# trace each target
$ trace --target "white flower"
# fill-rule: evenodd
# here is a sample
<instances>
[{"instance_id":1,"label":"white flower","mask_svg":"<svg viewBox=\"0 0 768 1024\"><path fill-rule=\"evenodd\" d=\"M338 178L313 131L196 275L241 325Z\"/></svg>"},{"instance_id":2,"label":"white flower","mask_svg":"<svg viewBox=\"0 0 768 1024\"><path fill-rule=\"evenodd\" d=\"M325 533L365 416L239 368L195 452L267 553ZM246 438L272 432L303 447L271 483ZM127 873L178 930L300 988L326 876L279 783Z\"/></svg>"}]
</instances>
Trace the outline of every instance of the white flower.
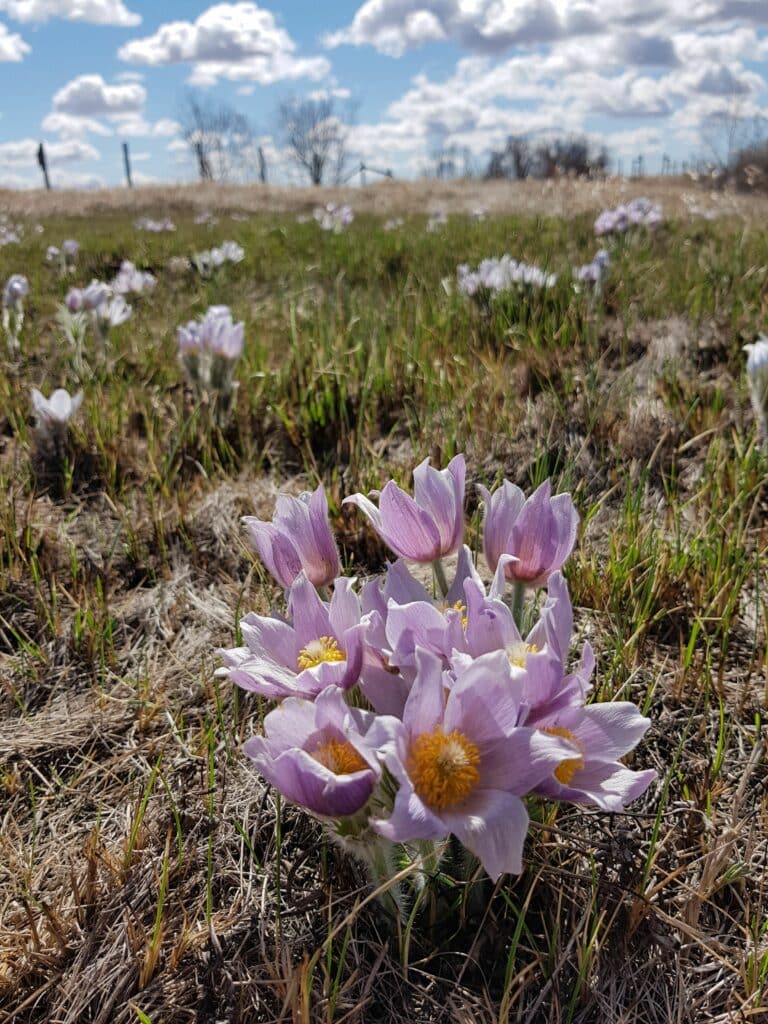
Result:
<instances>
[{"instance_id":1,"label":"white flower","mask_svg":"<svg viewBox=\"0 0 768 1024\"><path fill-rule=\"evenodd\" d=\"M79 408L82 402L83 395L81 390L72 396L63 388L56 389L51 395L50 399L46 399L40 391L34 388L31 392L33 406L41 427L46 428L60 428L65 425Z\"/></svg>"},{"instance_id":2,"label":"white flower","mask_svg":"<svg viewBox=\"0 0 768 1024\"><path fill-rule=\"evenodd\" d=\"M756 342L745 345L744 349L748 354L746 368L750 389L750 394L754 412L764 439L768 442L768 337L761 334Z\"/></svg>"}]
</instances>

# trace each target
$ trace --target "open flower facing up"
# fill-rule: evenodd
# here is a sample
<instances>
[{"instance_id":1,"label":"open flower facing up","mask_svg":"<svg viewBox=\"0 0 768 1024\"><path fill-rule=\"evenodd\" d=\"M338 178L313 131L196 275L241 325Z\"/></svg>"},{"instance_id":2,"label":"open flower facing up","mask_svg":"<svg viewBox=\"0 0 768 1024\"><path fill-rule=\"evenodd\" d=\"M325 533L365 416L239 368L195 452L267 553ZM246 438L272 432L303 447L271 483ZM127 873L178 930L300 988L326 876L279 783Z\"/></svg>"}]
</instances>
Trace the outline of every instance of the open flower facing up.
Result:
<instances>
[{"instance_id":1,"label":"open flower facing up","mask_svg":"<svg viewBox=\"0 0 768 1024\"><path fill-rule=\"evenodd\" d=\"M413 470L414 484L413 499L392 481L388 482L380 493L378 508L360 492L345 499L344 503L354 504L363 511L383 541L400 557L423 563L430 562L458 551L462 543L464 528L464 510L465 462L463 455L457 455L449 463L446 469L439 471L429 466L428 458Z\"/></svg>"},{"instance_id":2,"label":"open flower facing up","mask_svg":"<svg viewBox=\"0 0 768 1024\"><path fill-rule=\"evenodd\" d=\"M359 599L352 589L352 581L346 578L337 580L330 602L324 602L304 574L300 574L290 590L289 605L292 622L250 613L241 622L241 631L247 646L218 652L224 660L224 667L217 671L243 688L274 699L296 696L312 698L331 685L347 690L357 683L362 665L362 644L368 622L362 615Z\"/></svg>"},{"instance_id":3,"label":"open flower facing up","mask_svg":"<svg viewBox=\"0 0 768 1024\"><path fill-rule=\"evenodd\" d=\"M492 493L482 486L478 487L485 506L483 541L484 555L489 566L494 573L503 555L515 556L506 563L505 575L508 580L532 587L544 586L550 575L561 568L573 549L576 538L579 518L570 495L566 493L552 497L550 480L545 480L527 500L519 487L506 480Z\"/></svg>"},{"instance_id":4,"label":"open flower facing up","mask_svg":"<svg viewBox=\"0 0 768 1024\"><path fill-rule=\"evenodd\" d=\"M549 776L536 785L536 793L553 799L592 804L611 812L622 812L626 804L640 796L657 776L654 770L634 771L627 768L619 760L635 747L651 723L632 703L615 701L584 706L571 706L537 722L537 728L546 735L555 736L568 743L572 749Z\"/></svg>"},{"instance_id":5,"label":"open flower facing up","mask_svg":"<svg viewBox=\"0 0 768 1024\"><path fill-rule=\"evenodd\" d=\"M522 850L528 826L528 814L522 798L552 773L572 751L570 745L557 737L519 725L520 709L509 675L509 662L502 651L480 657L454 680L447 696L442 663L438 657L424 651L417 652L418 672L394 739L385 745L385 763L399 785L391 817L371 822L378 833L397 843L416 839L439 840L452 832L479 860L494 881L504 872L519 873L522 869Z\"/></svg>"},{"instance_id":6,"label":"open flower facing up","mask_svg":"<svg viewBox=\"0 0 768 1024\"><path fill-rule=\"evenodd\" d=\"M272 522L265 522L251 516L243 517L254 545L269 572L283 587L290 587L302 570L315 587L327 587L340 575L341 569L338 550L328 520L328 505L324 487L321 483L313 492L304 492L297 497L282 495L278 497Z\"/></svg>"},{"instance_id":7,"label":"open flower facing up","mask_svg":"<svg viewBox=\"0 0 768 1024\"><path fill-rule=\"evenodd\" d=\"M744 346L747 356L746 370L750 389L750 396L759 432L764 443L768 444L768 336L761 335L756 342Z\"/></svg>"},{"instance_id":8,"label":"open flower facing up","mask_svg":"<svg viewBox=\"0 0 768 1024\"><path fill-rule=\"evenodd\" d=\"M387 722L370 713L351 708L345 703L342 691L333 686L319 693L314 702L290 697L265 717L263 737L252 737L243 747L244 753L254 761L263 776L288 800L305 808L317 816L332 819L355 815L367 804L382 773L377 752L387 733Z\"/></svg>"}]
</instances>

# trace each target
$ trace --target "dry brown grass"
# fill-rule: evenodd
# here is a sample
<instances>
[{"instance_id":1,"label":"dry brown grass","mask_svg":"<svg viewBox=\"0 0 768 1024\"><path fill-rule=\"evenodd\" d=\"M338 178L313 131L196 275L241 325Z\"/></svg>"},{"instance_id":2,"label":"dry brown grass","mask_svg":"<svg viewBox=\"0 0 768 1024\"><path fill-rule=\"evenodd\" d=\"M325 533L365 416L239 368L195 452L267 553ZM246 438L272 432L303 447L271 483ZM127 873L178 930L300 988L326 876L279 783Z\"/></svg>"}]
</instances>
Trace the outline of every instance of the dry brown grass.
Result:
<instances>
[{"instance_id":1,"label":"dry brown grass","mask_svg":"<svg viewBox=\"0 0 768 1024\"><path fill-rule=\"evenodd\" d=\"M564 178L542 181L438 181L432 180L380 182L367 187L294 187L202 184L92 190L18 191L0 190L0 207L15 215L44 218L58 215L87 216L108 213L138 214L161 211L179 214L213 209L234 210L256 213L306 212L326 202L349 203L356 212L380 215L424 213L439 210L469 213L478 208L500 214L544 215L564 218L617 205L641 194L663 204L667 216L685 216L693 209L715 216L764 217L768 211L768 196L708 189L705 184L686 179L650 177L641 179L611 178L593 181Z\"/></svg>"}]
</instances>

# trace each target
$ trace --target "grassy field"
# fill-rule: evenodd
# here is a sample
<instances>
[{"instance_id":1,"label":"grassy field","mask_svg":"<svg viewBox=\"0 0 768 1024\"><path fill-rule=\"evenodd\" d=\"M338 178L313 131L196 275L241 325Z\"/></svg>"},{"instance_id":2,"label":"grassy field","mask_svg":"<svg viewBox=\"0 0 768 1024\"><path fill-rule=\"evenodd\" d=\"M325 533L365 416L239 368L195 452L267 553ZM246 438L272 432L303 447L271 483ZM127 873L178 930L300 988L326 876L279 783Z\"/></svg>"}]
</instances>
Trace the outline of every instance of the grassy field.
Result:
<instances>
[{"instance_id":1,"label":"grassy field","mask_svg":"<svg viewBox=\"0 0 768 1024\"><path fill-rule=\"evenodd\" d=\"M595 303L573 289L569 268L594 256L594 192L569 216L549 216L550 204L475 221L457 212L440 231L425 232L427 202L389 233L375 213L362 213L338 236L268 209L197 226L192 202L172 196L176 233L155 235L134 230L134 211L111 202L73 215L20 196L12 209L26 213L24 240L0 250L0 280L24 272L31 288L19 357L3 356L0 390L0 1020L22 1024L237 1022L655 1023L765 1020L768 1013L768 776L763 719L768 701L768 458L756 442L741 348L768 326L768 234L743 200L715 220L679 215L653 233L640 233L618 245L602 301ZM507 477L528 491L549 475L556 490L571 490L581 516L580 540L566 570L581 638L589 638L597 655L596 699L632 699L653 721L630 764L657 769L658 782L622 816L573 807L547 808L527 844L524 874L460 887L447 916L427 907L401 928L387 922L358 866L323 838L318 824L267 789L239 749L266 713L265 703L215 678L215 648L232 646L245 611L267 612L280 594L246 544L239 516L270 518L276 495L325 483L345 564L360 577L380 570L388 553L342 498L395 478L410 488L410 470L428 454L441 467L459 450L467 456L469 544L478 545L480 519L474 485ZM215 303L228 304L247 332L232 420L222 426L186 387L176 353L175 328ZM55 314L68 286L111 277L126 257L159 278L101 357L92 346L78 377ZM502 301L486 316L455 291L455 265L505 253L560 273L556 288L529 304ZM35 457L30 390L84 389L65 460L57 469ZM246 259L207 280L168 262L230 237L245 247ZM45 262L45 248L69 236L81 241L77 272L65 281Z\"/></svg>"}]
</instances>

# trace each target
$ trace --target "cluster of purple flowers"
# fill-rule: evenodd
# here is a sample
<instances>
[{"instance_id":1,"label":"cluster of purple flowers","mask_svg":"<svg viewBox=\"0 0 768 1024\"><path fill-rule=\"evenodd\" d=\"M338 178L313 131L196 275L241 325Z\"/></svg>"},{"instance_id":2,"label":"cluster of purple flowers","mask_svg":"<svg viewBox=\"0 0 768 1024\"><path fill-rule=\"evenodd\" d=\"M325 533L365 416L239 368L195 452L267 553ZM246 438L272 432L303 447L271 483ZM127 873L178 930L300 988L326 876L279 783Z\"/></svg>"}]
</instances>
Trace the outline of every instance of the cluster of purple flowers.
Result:
<instances>
[{"instance_id":1,"label":"cluster of purple flowers","mask_svg":"<svg viewBox=\"0 0 768 1024\"><path fill-rule=\"evenodd\" d=\"M111 283L112 290L119 295L134 294L138 295L153 290L157 283L155 276L151 272L139 270L131 260L123 260L119 270Z\"/></svg>"},{"instance_id":2,"label":"cluster of purple flowers","mask_svg":"<svg viewBox=\"0 0 768 1024\"><path fill-rule=\"evenodd\" d=\"M178 352L188 379L200 398L214 395L222 412L228 408L237 386L234 380L234 365L243 352L245 322L234 322L229 307L222 305L210 306L204 316L177 328Z\"/></svg>"},{"instance_id":3,"label":"cluster of purple flowers","mask_svg":"<svg viewBox=\"0 0 768 1024\"><path fill-rule=\"evenodd\" d=\"M60 248L54 245L48 245L46 252L46 259L48 263L58 265L59 270L62 275L74 272L77 257L80 249L80 245L78 241L73 239L65 239Z\"/></svg>"},{"instance_id":4,"label":"cluster of purple flowers","mask_svg":"<svg viewBox=\"0 0 768 1024\"><path fill-rule=\"evenodd\" d=\"M245 256L245 250L237 242L227 240L219 246L194 254L191 261L193 265L202 276L209 276L214 270L218 269L228 262L235 263L241 262Z\"/></svg>"},{"instance_id":5,"label":"cluster of purple flowers","mask_svg":"<svg viewBox=\"0 0 768 1024\"><path fill-rule=\"evenodd\" d=\"M346 227L354 221L354 215L352 209L347 205L338 206L333 203L329 203L324 207L318 207L314 210L313 215L314 219L324 231L332 231L339 234Z\"/></svg>"},{"instance_id":6,"label":"cluster of purple flowers","mask_svg":"<svg viewBox=\"0 0 768 1024\"><path fill-rule=\"evenodd\" d=\"M493 296L516 289L548 289L554 286L557 280L557 276L532 265L517 261L505 254L499 259L491 258L481 261L476 270L471 270L468 264L462 264L457 267L458 288L461 293L470 297L482 297Z\"/></svg>"},{"instance_id":7,"label":"cluster of purple flowers","mask_svg":"<svg viewBox=\"0 0 768 1024\"><path fill-rule=\"evenodd\" d=\"M414 471L413 497L391 480L374 498L355 493L344 502L358 507L396 557L384 573L360 586L342 574L323 487L296 497L280 496L271 523L250 517L244 520L263 563L287 593L287 616L247 614L241 623L243 646L219 651L224 665L217 672L243 688L279 703L264 719L264 734L252 737L243 748L265 778L285 796L325 822L331 833L369 863L385 861L370 854L399 844L402 854L423 855L426 843L437 857L450 833L479 858L490 877L520 872L528 819L525 798L535 796L618 811L649 787L655 772L630 770L619 760L638 743L650 723L632 703L587 703L594 658L588 642L575 666L568 664L573 615L562 567L576 540L578 516L569 494L552 495L548 480L529 497L507 480L494 492L479 488L485 510L483 549L492 582L483 582L464 539L465 460L459 454L440 472L424 461ZM425 586L407 563L432 564L434 587ZM443 558L457 556L450 584ZM537 612L535 596L542 586L548 593Z\"/></svg>"},{"instance_id":8,"label":"cluster of purple flowers","mask_svg":"<svg viewBox=\"0 0 768 1024\"><path fill-rule=\"evenodd\" d=\"M111 330L127 321L132 316L132 307L127 304L123 295L117 293L112 285L94 279L89 285L82 289L75 287L69 289L65 298L65 306L67 313L74 317L83 312L89 315L97 337L102 345L106 345Z\"/></svg>"},{"instance_id":9,"label":"cluster of purple flowers","mask_svg":"<svg viewBox=\"0 0 768 1024\"><path fill-rule=\"evenodd\" d=\"M592 286L596 289L600 288L610 268L611 262L609 251L600 248L591 262L575 267L573 272L575 280L587 286Z\"/></svg>"},{"instance_id":10,"label":"cluster of purple flowers","mask_svg":"<svg viewBox=\"0 0 768 1024\"><path fill-rule=\"evenodd\" d=\"M15 223L4 213L0 213L0 247L12 244L18 244L21 240L23 236L23 229L22 225Z\"/></svg>"},{"instance_id":11,"label":"cluster of purple flowers","mask_svg":"<svg viewBox=\"0 0 768 1024\"><path fill-rule=\"evenodd\" d=\"M134 222L134 226L137 230L146 231L153 233L174 232L176 229L174 222L168 217L156 220L148 217L140 217Z\"/></svg>"},{"instance_id":12,"label":"cluster of purple flowers","mask_svg":"<svg viewBox=\"0 0 768 1024\"><path fill-rule=\"evenodd\" d=\"M654 228L663 222L663 214L661 208L644 197L639 197L632 200L627 204L601 212L594 224L594 231L597 236L626 233L629 229L636 226Z\"/></svg>"}]
</instances>

